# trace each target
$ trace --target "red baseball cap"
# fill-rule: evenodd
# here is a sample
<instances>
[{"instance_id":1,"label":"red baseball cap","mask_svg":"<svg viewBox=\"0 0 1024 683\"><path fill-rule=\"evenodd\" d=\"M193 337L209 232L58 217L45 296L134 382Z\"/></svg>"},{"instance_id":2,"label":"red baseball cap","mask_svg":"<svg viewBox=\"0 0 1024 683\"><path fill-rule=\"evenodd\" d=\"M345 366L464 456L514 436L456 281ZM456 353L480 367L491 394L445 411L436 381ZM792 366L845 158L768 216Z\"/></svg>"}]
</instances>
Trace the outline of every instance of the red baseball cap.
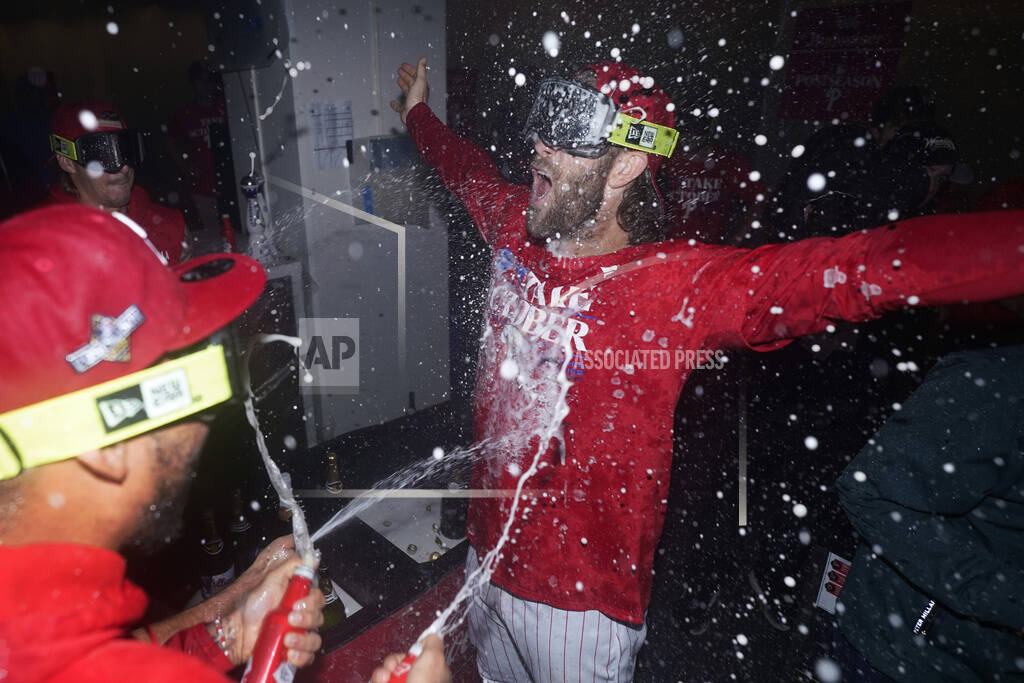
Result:
<instances>
[{"instance_id":1,"label":"red baseball cap","mask_svg":"<svg viewBox=\"0 0 1024 683\"><path fill-rule=\"evenodd\" d=\"M224 327L255 301L265 286L266 274L257 261L240 254L209 254L169 268L138 227L108 212L74 203L28 211L0 224L0 330L0 414L111 380L147 368L167 353L190 346ZM101 343L110 325L120 325L116 351L101 350L83 362L83 350Z\"/></svg>"},{"instance_id":2,"label":"red baseball cap","mask_svg":"<svg viewBox=\"0 0 1024 683\"><path fill-rule=\"evenodd\" d=\"M592 72L597 76L596 88L604 94L610 97L620 112L624 114L670 128L675 128L674 105L666 93L649 76L645 76L636 69L622 62L605 62L584 67L579 73ZM651 173L652 180L665 157L654 154L648 154L648 167Z\"/></svg>"},{"instance_id":3,"label":"red baseball cap","mask_svg":"<svg viewBox=\"0 0 1024 683\"><path fill-rule=\"evenodd\" d=\"M81 100L72 102L65 102L58 106L51 115L51 133L72 141L87 133L128 129L126 124L118 109L108 102L99 100Z\"/></svg>"}]
</instances>

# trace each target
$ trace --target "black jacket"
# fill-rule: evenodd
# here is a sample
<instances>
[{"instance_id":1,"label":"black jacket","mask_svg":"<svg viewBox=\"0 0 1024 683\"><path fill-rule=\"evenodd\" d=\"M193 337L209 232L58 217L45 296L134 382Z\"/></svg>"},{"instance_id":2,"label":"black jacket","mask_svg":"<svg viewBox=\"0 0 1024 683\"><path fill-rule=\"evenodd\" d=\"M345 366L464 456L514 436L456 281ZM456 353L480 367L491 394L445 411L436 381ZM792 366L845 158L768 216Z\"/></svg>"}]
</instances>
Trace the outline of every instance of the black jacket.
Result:
<instances>
[{"instance_id":1,"label":"black jacket","mask_svg":"<svg viewBox=\"0 0 1024 683\"><path fill-rule=\"evenodd\" d=\"M913 216L926 197L929 186L928 175L901 155L883 155L866 127L849 124L821 128L805 142L803 154L794 160L773 192L765 217L768 241L795 240L818 236L838 237L855 230L875 227L894 220ZM811 189L808 178L819 173L824 181L823 189Z\"/></svg>"},{"instance_id":2,"label":"black jacket","mask_svg":"<svg viewBox=\"0 0 1024 683\"><path fill-rule=\"evenodd\" d=\"M847 467L835 484L849 519L864 538L840 597L839 625L843 634L875 668L900 681L1024 681L1024 384L1024 347L1008 347L948 355L936 365L924 382Z\"/></svg>"}]
</instances>

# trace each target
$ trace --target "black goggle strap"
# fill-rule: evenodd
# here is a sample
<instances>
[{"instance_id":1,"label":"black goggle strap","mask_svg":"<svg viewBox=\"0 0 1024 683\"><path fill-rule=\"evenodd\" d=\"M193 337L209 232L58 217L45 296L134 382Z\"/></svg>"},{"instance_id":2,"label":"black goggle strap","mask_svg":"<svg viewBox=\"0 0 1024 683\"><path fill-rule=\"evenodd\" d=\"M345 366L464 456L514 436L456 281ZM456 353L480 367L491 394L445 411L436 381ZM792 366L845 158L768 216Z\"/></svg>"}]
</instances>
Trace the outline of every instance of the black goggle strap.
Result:
<instances>
[{"instance_id":1,"label":"black goggle strap","mask_svg":"<svg viewBox=\"0 0 1024 683\"><path fill-rule=\"evenodd\" d=\"M196 351L125 376L75 392L0 414L0 480L14 477L23 469L72 458L83 452L106 447L209 409L232 398L232 378L224 345L214 343Z\"/></svg>"}]
</instances>

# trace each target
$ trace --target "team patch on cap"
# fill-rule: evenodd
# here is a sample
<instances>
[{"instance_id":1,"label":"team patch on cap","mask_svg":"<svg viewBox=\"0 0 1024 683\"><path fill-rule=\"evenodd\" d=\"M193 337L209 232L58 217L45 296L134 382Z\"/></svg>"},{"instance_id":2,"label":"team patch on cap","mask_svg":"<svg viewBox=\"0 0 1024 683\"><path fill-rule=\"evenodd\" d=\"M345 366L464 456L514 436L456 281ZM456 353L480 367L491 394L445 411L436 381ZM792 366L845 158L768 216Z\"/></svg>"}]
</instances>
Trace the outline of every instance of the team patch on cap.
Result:
<instances>
[{"instance_id":1,"label":"team patch on cap","mask_svg":"<svg viewBox=\"0 0 1024 683\"><path fill-rule=\"evenodd\" d=\"M146 320L137 305L133 304L115 318L98 314L92 314L90 326L90 342L68 354L65 358L77 373L81 374L96 366L103 360L128 363L131 359L130 348L130 336Z\"/></svg>"}]
</instances>

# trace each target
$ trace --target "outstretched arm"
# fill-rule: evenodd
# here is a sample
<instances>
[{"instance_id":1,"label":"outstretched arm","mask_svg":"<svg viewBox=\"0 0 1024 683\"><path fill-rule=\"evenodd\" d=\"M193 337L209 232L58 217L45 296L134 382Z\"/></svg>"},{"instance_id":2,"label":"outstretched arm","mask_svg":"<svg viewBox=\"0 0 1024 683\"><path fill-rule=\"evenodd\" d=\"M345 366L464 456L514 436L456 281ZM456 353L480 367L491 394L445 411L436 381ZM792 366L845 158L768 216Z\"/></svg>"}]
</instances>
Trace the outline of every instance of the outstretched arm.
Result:
<instances>
[{"instance_id":1,"label":"outstretched arm","mask_svg":"<svg viewBox=\"0 0 1024 683\"><path fill-rule=\"evenodd\" d=\"M398 68L397 81L403 93L403 101L392 101L391 106L401 116L426 163L438 171L445 186L462 201L487 242L493 243L501 226L502 218L510 214L510 207L519 201L526 210L527 188L508 183L485 151L456 135L434 116L426 105L429 93L426 59L421 57L415 67L405 62Z\"/></svg>"},{"instance_id":2,"label":"outstretched arm","mask_svg":"<svg viewBox=\"0 0 1024 683\"><path fill-rule=\"evenodd\" d=\"M724 268L715 272L719 289L717 342L725 344L743 344L764 350L780 347L793 338L821 331L834 321L866 321L903 306L929 306L992 300L1024 293L1024 212L1005 211L974 214L929 216L853 233L837 239L817 238L781 245L769 245L748 251L738 251L723 258Z\"/></svg>"}]
</instances>

